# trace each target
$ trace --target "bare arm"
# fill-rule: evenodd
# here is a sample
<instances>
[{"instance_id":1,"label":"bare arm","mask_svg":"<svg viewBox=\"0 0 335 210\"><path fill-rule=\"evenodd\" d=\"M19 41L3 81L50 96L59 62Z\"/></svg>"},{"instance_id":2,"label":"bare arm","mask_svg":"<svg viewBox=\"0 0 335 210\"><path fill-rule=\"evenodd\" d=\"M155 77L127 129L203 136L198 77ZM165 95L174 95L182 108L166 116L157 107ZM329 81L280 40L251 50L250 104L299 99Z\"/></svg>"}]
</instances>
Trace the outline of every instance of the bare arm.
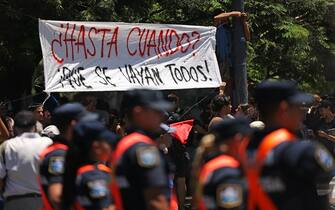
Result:
<instances>
[{"instance_id":1,"label":"bare arm","mask_svg":"<svg viewBox=\"0 0 335 210\"><path fill-rule=\"evenodd\" d=\"M335 142L335 136L327 134L327 133L323 131L319 131L317 132L319 136L327 139L331 141Z\"/></svg>"},{"instance_id":2,"label":"bare arm","mask_svg":"<svg viewBox=\"0 0 335 210\"><path fill-rule=\"evenodd\" d=\"M0 118L0 144L4 141L8 139L10 137L9 132L6 126L1 117Z\"/></svg>"},{"instance_id":3,"label":"bare arm","mask_svg":"<svg viewBox=\"0 0 335 210\"><path fill-rule=\"evenodd\" d=\"M48 196L49 200L52 204L55 210L57 210L61 209L61 202L62 188L62 184L60 183L53 183L55 184L51 184L48 188Z\"/></svg>"},{"instance_id":4,"label":"bare arm","mask_svg":"<svg viewBox=\"0 0 335 210\"><path fill-rule=\"evenodd\" d=\"M246 13L242 13L241 17L242 25L243 23L244 34L247 41L250 41L251 40L251 36L248 23L247 22L247 15Z\"/></svg>"},{"instance_id":5,"label":"bare arm","mask_svg":"<svg viewBox=\"0 0 335 210\"><path fill-rule=\"evenodd\" d=\"M234 12L222 13L214 17L214 26L217 26L221 24L224 19L228 19L230 17L240 17L242 13L237 11L232 11Z\"/></svg>"},{"instance_id":6,"label":"bare arm","mask_svg":"<svg viewBox=\"0 0 335 210\"><path fill-rule=\"evenodd\" d=\"M214 19L228 18L231 17L240 17L242 13L238 11L232 11L234 12L222 13L214 17Z\"/></svg>"},{"instance_id":7,"label":"bare arm","mask_svg":"<svg viewBox=\"0 0 335 210\"><path fill-rule=\"evenodd\" d=\"M148 210L169 210L169 203L167 200L167 199L162 193L160 188L149 188L144 190L144 197L146 201L147 207Z\"/></svg>"},{"instance_id":8,"label":"bare arm","mask_svg":"<svg viewBox=\"0 0 335 210\"><path fill-rule=\"evenodd\" d=\"M112 205L108 206L109 207L102 209L105 210L116 210L116 207L113 205Z\"/></svg>"}]
</instances>

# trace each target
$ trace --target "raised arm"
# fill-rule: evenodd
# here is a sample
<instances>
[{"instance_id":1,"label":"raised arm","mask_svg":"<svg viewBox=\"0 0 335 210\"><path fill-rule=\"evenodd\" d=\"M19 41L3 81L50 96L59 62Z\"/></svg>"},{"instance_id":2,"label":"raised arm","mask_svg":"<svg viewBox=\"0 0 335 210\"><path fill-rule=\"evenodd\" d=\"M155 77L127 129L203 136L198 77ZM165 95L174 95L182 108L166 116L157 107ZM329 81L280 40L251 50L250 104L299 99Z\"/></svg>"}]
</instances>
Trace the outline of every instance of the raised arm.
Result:
<instances>
[{"instance_id":1,"label":"raised arm","mask_svg":"<svg viewBox=\"0 0 335 210\"><path fill-rule=\"evenodd\" d=\"M248 23L247 22L247 15L246 13L242 13L241 15L241 19L243 26L244 30L244 34L247 41L250 41L251 40L251 36Z\"/></svg>"},{"instance_id":2,"label":"raised arm","mask_svg":"<svg viewBox=\"0 0 335 210\"><path fill-rule=\"evenodd\" d=\"M234 11L232 12L224 13L220 13L220 14L214 17L214 25L217 26L223 21L221 20L228 19L230 17L241 17L241 15L242 13L238 11Z\"/></svg>"}]
</instances>

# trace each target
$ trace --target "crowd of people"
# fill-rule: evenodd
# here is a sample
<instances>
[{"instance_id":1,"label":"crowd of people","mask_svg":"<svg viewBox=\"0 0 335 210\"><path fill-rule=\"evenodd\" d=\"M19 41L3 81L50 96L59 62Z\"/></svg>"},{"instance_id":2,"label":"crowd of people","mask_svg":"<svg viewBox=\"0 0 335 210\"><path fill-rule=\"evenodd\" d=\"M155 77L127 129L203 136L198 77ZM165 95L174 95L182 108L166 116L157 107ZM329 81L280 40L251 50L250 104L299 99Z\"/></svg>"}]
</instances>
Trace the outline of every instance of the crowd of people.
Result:
<instances>
[{"instance_id":1,"label":"crowd of people","mask_svg":"<svg viewBox=\"0 0 335 210\"><path fill-rule=\"evenodd\" d=\"M335 132L335 115L332 97L312 96L299 91L294 83L286 81L268 81L258 84L248 104L241 104L233 108L230 97L225 95L223 86L214 96L208 95L193 106L186 108L181 106L181 100L176 93L164 94L160 91L145 89L137 89L124 92L119 111L109 109L108 104L91 94L74 97L78 100L62 104L58 101L55 106L34 103L25 110L11 115L2 107L0 125L1 138L0 153L0 181L3 209L8 210L54 210L84 209L88 210L177 209L208 209L289 210L310 209L319 210L331 208L330 199L330 182L335 174L334 150Z\"/></svg>"}]
</instances>

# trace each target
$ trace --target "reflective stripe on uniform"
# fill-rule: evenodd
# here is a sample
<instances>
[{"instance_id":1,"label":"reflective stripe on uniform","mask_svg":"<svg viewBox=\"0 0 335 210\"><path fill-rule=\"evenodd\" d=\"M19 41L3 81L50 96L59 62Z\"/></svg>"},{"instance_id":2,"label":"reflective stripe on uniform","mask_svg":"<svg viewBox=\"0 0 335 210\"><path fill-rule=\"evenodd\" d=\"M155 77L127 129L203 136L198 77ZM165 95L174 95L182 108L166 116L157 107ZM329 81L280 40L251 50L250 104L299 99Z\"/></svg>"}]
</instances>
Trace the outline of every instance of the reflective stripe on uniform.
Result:
<instances>
[{"instance_id":1,"label":"reflective stripe on uniform","mask_svg":"<svg viewBox=\"0 0 335 210\"><path fill-rule=\"evenodd\" d=\"M117 145L115 150L113 154L112 163L112 167L115 167L122 156L128 149L137 143L146 143L151 145L155 144L153 140L149 138L149 137L137 132L131 133L133 134L128 135L121 139L121 140ZM118 185L117 185L115 177L112 180L110 187L113 197L115 201L116 208L119 210L123 210L123 207L121 193Z\"/></svg>"},{"instance_id":2,"label":"reflective stripe on uniform","mask_svg":"<svg viewBox=\"0 0 335 210\"><path fill-rule=\"evenodd\" d=\"M287 130L282 128L274 131L269 134L265 136L261 143L256 152L256 159L255 164L250 164L246 156L247 152L247 144L242 144L243 150L241 151L241 155L243 162L244 169L247 177L249 189L248 193L248 197L247 210L255 210L256 208L260 210L277 210L277 208L268 195L263 189L260 182L261 171L263 167L268 154L275 148L281 144L285 142L289 142L295 140L296 136Z\"/></svg>"},{"instance_id":3,"label":"reflective stripe on uniform","mask_svg":"<svg viewBox=\"0 0 335 210\"><path fill-rule=\"evenodd\" d=\"M204 165L201 169L200 171L199 180L200 185L203 186L210 175L216 170L222 168L227 168L225 167L232 168L238 168L240 165L238 161L232 157L225 155L221 155L211 160L205 164ZM204 201L201 197L198 203L199 210L205 210L207 209Z\"/></svg>"},{"instance_id":4,"label":"reflective stripe on uniform","mask_svg":"<svg viewBox=\"0 0 335 210\"><path fill-rule=\"evenodd\" d=\"M58 143L56 143L51 145L45 149L44 149L40 155L40 160L43 160L45 157L47 155L54 151L59 150L59 149L67 151L68 150L68 146ZM42 210L54 210L54 209L51 204L45 192L44 191L43 187L41 183L41 179L39 175L38 177L38 182L40 186L41 195L43 204L43 206Z\"/></svg>"}]
</instances>

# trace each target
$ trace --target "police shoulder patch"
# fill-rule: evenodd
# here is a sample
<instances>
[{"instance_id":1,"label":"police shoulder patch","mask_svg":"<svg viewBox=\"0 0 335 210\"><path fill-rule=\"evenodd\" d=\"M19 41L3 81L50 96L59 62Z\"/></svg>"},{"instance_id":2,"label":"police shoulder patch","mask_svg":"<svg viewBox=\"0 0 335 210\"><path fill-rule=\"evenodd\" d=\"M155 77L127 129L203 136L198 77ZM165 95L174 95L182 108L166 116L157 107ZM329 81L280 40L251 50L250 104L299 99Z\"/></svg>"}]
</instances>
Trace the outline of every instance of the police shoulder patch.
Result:
<instances>
[{"instance_id":1,"label":"police shoulder patch","mask_svg":"<svg viewBox=\"0 0 335 210\"><path fill-rule=\"evenodd\" d=\"M63 156L57 156L55 157L50 157L49 161L48 172L51 174L56 175L60 175L64 173L64 161L65 161Z\"/></svg>"},{"instance_id":2,"label":"police shoulder patch","mask_svg":"<svg viewBox=\"0 0 335 210\"><path fill-rule=\"evenodd\" d=\"M333 157L327 149L322 146L318 146L315 151L315 153L314 155L317 162L325 171L329 171L333 169L335 165L334 164L334 159Z\"/></svg>"},{"instance_id":3,"label":"police shoulder patch","mask_svg":"<svg viewBox=\"0 0 335 210\"><path fill-rule=\"evenodd\" d=\"M136 152L137 160L138 164L142 167L147 168L151 168L156 166L159 165L160 162L160 158L159 153L157 148L153 146L148 146L150 147L141 147L137 148Z\"/></svg>"},{"instance_id":4,"label":"police shoulder patch","mask_svg":"<svg viewBox=\"0 0 335 210\"><path fill-rule=\"evenodd\" d=\"M101 179L102 180L96 180L88 182L87 184L89 191L89 196L94 199L100 199L107 196L108 192L107 183L105 180Z\"/></svg>"},{"instance_id":5,"label":"police shoulder patch","mask_svg":"<svg viewBox=\"0 0 335 210\"><path fill-rule=\"evenodd\" d=\"M221 184L217 189L216 198L217 202L217 206L222 207L220 208L225 208L229 209L230 208L234 208L238 207L242 204L243 198L242 186L238 184Z\"/></svg>"}]
</instances>

